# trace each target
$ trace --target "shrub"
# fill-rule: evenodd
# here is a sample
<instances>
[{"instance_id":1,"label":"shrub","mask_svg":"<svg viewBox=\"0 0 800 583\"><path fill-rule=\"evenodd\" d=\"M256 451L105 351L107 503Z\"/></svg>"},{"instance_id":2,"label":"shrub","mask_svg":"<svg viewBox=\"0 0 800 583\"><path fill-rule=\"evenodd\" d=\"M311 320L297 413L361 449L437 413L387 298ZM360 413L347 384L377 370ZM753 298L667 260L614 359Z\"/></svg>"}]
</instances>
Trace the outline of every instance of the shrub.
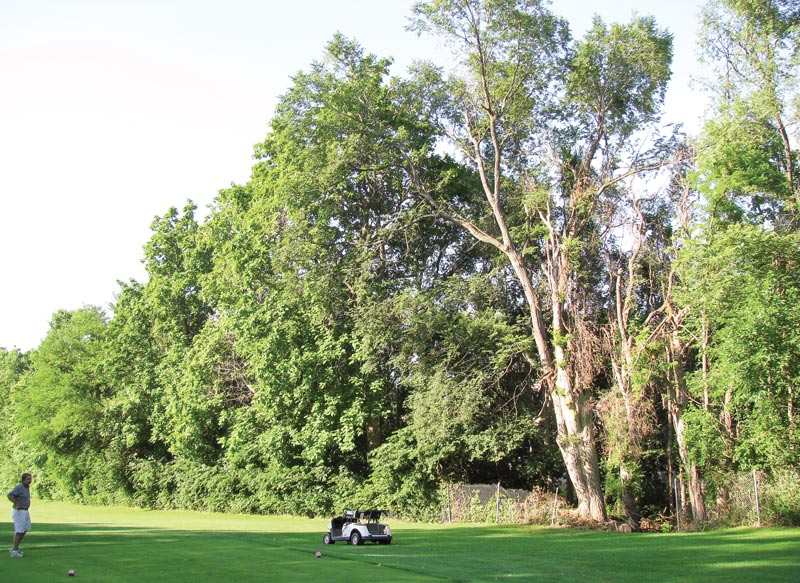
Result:
<instances>
[{"instance_id":1,"label":"shrub","mask_svg":"<svg viewBox=\"0 0 800 583\"><path fill-rule=\"evenodd\" d=\"M800 526L800 473L796 470L784 470L773 474L772 479L762 485L762 493L764 521L769 524L784 526Z\"/></svg>"}]
</instances>

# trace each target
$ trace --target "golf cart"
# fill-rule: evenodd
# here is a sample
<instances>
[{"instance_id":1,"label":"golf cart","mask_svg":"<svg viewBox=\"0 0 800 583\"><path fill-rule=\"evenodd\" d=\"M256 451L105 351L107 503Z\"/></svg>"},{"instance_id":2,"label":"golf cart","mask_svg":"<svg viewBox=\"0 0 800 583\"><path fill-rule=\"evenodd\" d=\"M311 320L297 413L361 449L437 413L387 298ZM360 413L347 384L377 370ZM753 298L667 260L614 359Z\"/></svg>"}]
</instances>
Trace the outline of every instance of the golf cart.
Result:
<instances>
[{"instance_id":1,"label":"golf cart","mask_svg":"<svg viewBox=\"0 0 800 583\"><path fill-rule=\"evenodd\" d=\"M370 541L382 544L391 544L392 534L388 525L379 522L381 515L384 511L378 510L345 510L343 515L335 517L329 523L328 530L323 537L324 544L333 544L337 541L344 541L354 545L361 545L365 541Z\"/></svg>"}]
</instances>

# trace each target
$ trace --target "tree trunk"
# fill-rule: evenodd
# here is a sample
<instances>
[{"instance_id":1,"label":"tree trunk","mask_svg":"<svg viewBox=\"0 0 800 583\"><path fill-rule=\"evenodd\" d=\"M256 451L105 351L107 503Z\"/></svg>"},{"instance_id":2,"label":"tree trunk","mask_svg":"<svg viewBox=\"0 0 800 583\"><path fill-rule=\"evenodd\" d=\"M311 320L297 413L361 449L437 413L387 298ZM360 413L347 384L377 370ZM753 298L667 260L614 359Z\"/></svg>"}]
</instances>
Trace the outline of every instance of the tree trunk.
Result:
<instances>
[{"instance_id":1,"label":"tree trunk","mask_svg":"<svg viewBox=\"0 0 800 583\"><path fill-rule=\"evenodd\" d=\"M706 521L706 514L703 489L703 480L699 470L694 462L690 461L686 466L687 476L687 483L693 519L697 522L702 523Z\"/></svg>"},{"instance_id":2,"label":"tree trunk","mask_svg":"<svg viewBox=\"0 0 800 583\"><path fill-rule=\"evenodd\" d=\"M547 381L556 419L557 443L576 494L580 517L605 522L606 516L594 436L592 410L581 389L577 385L566 366L567 359L563 346L548 341L539 301L521 256L512 246L502 248L508 258L522 286L530 312L532 329L542 367L552 378ZM553 293L553 316L552 329L564 334L557 293ZM505 225L503 215L495 210L499 225ZM551 282L557 279L551 276Z\"/></svg>"},{"instance_id":3,"label":"tree trunk","mask_svg":"<svg viewBox=\"0 0 800 583\"><path fill-rule=\"evenodd\" d=\"M685 483L689 494L689 502L691 509L693 519L698 522L704 522L706 518L704 500L702 490L702 481L699 470L694 462L690 460L685 441L685 424L680 415L680 411L673 401L670 406L670 415L674 429L679 455L686 477Z\"/></svg>"},{"instance_id":4,"label":"tree trunk","mask_svg":"<svg viewBox=\"0 0 800 583\"><path fill-rule=\"evenodd\" d=\"M612 334L612 338L618 335L617 345L618 355L612 351L611 364L617 388L625 409L625 429L617 430L617 435L608 435L609 451L615 447L611 442L616 441L620 457L619 472L621 493L620 498L627 516L627 521L632 530L640 531L641 512L632 491L631 476L626 465L627 460L638 461L641 456L638 445L640 430L640 421L634 411L632 380L634 366L633 341L629 332L631 306L635 276L635 266L642 240L641 229L634 231L634 243L627 267L627 271L620 268L615 276L615 310L617 335ZM623 293L622 279L627 273L627 282ZM620 414L612 409L608 414ZM606 424L607 432L610 425Z\"/></svg>"},{"instance_id":5,"label":"tree trunk","mask_svg":"<svg viewBox=\"0 0 800 583\"><path fill-rule=\"evenodd\" d=\"M592 413L581 394L574 398L570 380L564 368L558 368L556 382L550 393L557 421L557 442L578 500L579 516L598 521L605 521L606 516L595 446Z\"/></svg>"},{"instance_id":6,"label":"tree trunk","mask_svg":"<svg viewBox=\"0 0 800 583\"><path fill-rule=\"evenodd\" d=\"M632 493L630 485L630 475L624 463L619 466L621 489L621 500L627 516L627 523L631 528L632 531L641 531L641 512L635 498Z\"/></svg>"},{"instance_id":7,"label":"tree trunk","mask_svg":"<svg viewBox=\"0 0 800 583\"><path fill-rule=\"evenodd\" d=\"M625 364L615 362L612 356L612 362L617 388L625 409L625 422L627 435L623 437L619 435L613 436L609 434L609 442L615 437L622 440L620 450L618 454L621 458L619 467L620 485L621 489L620 498L628 518L627 522L635 532L640 530L641 511L632 491L632 478L627 468L626 462L636 462L642 457L637 443L639 439L639 427L641 420L636 418L630 387L632 357L627 343L628 337L623 334L622 355ZM607 448L614 448L614 445L608 444Z\"/></svg>"},{"instance_id":8,"label":"tree trunk","mask_svg":"<svg viewBox=\"0 0 800 583\"><path fill-rule=\"evenodd\" d=\"M672 392L670 406L670 416L674 429L680 457L687 476L686 484L688 489L693 519L698 522L706 522L706 513L703 494L703 481L699 470L689 455L685 437L685 423L682 417L682 413L688 399L688 393L682 361L685 351L676 326L672 330L672 354L673 370L675 378L675 388Z\"/></svg>"},{"instance_id":9,"label":"tree trunk","mask_svg":"<svg viewBox=\"0 0 800 583\"><path fill-rule=\"evenodd\" d=\"M493 246L507 257L522 288L531 319L531 328L544 378L554 407L557 429L557 442L578 500L578 506L581 517L604 522L606 516L594 439L592 409L567 368L564 348L552 342L545 322L538 292L534 286L522 255L514 246L499 201L499 196L488 188L488 179L479 164L486 191L486 195L502 237L501 241L457 214L448 212L429 194L415 172L414 178L424 198L448 219L462 226L478 240ZM564 336L565 331L560 312L559 283L553 272L557 271L552 263L546 275L550 283L553 300L551 329ZM476 160L480 161L480 151L476 141ZM551 252L555 253L559 246L555 246Z\"/></svg>"}]
</instances>

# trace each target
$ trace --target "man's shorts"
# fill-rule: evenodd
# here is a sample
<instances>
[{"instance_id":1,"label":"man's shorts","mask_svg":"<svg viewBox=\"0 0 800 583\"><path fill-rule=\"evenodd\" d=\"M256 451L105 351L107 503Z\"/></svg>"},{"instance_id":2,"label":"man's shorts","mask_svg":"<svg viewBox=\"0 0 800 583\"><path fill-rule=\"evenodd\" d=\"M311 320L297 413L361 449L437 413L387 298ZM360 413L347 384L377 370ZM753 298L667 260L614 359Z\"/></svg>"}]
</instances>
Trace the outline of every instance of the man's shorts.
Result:
<instances>
[{"instance_id":1,"label":"man's shorts","mask_svg":"<svg viewBox=\"0 0 800 583\"><path fill-rule=\"evenodd\" d=\"M31 520L29 510L21 510L13 509L11 514L14 525L14 532L20 534L25 533L31 529Z\"/></svg>"}]
</instances>

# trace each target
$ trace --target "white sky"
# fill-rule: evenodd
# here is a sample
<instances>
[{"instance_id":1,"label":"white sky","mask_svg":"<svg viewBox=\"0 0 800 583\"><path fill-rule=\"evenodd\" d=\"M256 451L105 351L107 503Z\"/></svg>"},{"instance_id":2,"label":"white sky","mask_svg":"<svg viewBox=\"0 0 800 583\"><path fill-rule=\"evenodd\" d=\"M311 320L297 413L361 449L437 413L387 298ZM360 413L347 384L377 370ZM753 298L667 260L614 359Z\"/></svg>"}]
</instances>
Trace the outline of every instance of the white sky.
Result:
<instances>
[{"instance_id":1,"label":"white sky","mask_svg":"<svg viewBox=\"0 0 800 583\"><path fill-rule=\"evenodd\" d=\"M73 310L87 304L107 307L118 290L117 280L145 279L141 261L153 218L192 199L202 213L220 189L249 180L253 145L264 138L277 99L291 84L290 76L321 57L325 45L337 31L360 42L368 52L396 58L395 73L402 73L413 59L433 58L441 62L443 51L435 41L404 30L413 0L102 0L0 0L0 347L34 349L47 332L52 314L59 309ZM696 131L704 97L688 87L697 69L694 41L700 0L605 0L599 1L555 0L551 8L571 21L574 36L581 37L596 12L607 22L629 20L632 14L651 15L674 34L675 59L666 117Z\"/></svg>"}]
</instances>

